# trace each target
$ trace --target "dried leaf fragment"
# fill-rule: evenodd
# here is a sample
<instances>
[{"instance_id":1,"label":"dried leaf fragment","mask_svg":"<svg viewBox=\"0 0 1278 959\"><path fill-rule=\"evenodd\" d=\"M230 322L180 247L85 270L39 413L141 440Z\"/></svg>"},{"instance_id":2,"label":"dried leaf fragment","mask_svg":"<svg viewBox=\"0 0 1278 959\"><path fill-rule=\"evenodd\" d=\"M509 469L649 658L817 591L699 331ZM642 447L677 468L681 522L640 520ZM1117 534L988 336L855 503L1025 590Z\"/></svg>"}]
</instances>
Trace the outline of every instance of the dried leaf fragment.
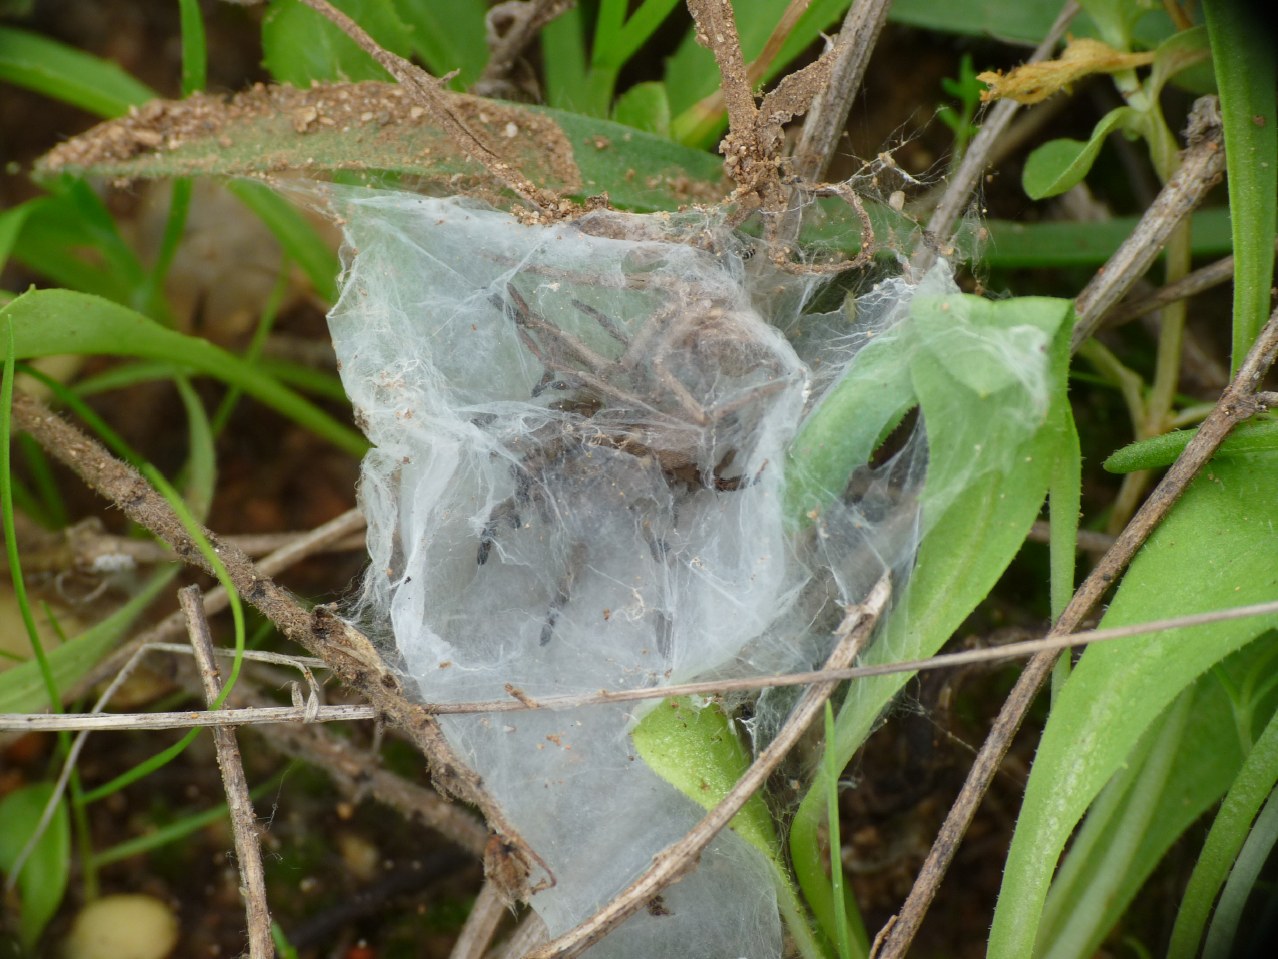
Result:
<instances>
[{"instance_id":1,"label":"dried leaf fragment","mask_svg":"<svg viewBox=\"0 0 1278 959\"><path fill-rule=\"evenodd\" d=\"M982 103L1002 98L1009 98L1023 104L1032 104L1040 102L1080 79L1096 73L1112 73L1150 64L1154 59L1154 52L1124 53L1101 41L1090 38L1071 39L1058 59L1022 65L1005 75L1000 71L985 71L976 78L989 87L981 93Z\"/></svg>"}]
</instances>

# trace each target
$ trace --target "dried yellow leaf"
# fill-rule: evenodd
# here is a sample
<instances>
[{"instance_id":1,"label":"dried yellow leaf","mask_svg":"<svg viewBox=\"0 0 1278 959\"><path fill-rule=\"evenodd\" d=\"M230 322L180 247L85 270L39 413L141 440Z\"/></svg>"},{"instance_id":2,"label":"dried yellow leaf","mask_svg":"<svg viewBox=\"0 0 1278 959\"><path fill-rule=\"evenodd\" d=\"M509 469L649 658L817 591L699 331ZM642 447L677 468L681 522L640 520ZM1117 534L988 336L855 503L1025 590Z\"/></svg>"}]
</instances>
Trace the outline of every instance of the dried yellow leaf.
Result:
<instances>
[{"instance_id":1,"label":"dried yellow leaf","mask_svg":"<svg viewBox=\"0 0 1278 959\"><path fill-rule=\"evenodd\" d=\"M1154 53L1124 53L1101 41L1089 38L1071 39L1059 59L1019 66L1004 76L1000 71L986 71L976 77L989 88L980 94L983 102L1001 98L1009 98L1024 104L1038 103L1080 79L1095 73L1110 73L1150 64L1154 58Z\"/></svg>"}]
</instances>

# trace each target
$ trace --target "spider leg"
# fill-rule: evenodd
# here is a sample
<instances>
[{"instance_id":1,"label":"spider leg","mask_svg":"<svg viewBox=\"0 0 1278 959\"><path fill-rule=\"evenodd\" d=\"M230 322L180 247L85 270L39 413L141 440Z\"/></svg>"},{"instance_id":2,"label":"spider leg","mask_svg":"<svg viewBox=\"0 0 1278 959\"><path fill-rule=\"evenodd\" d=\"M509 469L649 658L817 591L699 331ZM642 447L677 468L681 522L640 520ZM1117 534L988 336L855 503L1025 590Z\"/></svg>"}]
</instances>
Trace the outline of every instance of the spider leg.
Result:
<instances>
[{"instance_id":1,"label":"spider leg","mask_svg":"<svg viewBox=\"0 0 1278 959\"><path fill-rule=\"evenodd\" d=\"M584 544L575 544L571 550L563 572L556 586L556 592L548 607L547 615L540 633L539 645L545 647L553 638L556 625L563 610L571 600L573 584L579 567L584 558Z\"/></svg>"},{"instance_id":2,"label":"spider leg","mask_svg":"<svg viewBox=\"0 0 1278 959\"><path fill-rule=\"evenodd\" d=\"M515 530L520 524L520 514L519 495L515 494L495 506L490 514L480 535L477 553L477 566L486 564L493 544L496 540L499 527L504 524Z\"/></svg>"}]
</instances>

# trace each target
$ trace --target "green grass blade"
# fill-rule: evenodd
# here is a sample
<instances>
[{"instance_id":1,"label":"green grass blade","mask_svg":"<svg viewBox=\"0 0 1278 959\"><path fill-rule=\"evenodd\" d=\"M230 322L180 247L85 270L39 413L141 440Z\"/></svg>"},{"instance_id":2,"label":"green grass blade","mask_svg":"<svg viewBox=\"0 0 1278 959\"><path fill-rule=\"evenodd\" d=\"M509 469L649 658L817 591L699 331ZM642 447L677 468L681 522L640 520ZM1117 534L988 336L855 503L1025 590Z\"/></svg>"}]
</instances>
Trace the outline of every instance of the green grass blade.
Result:
<instances>
[{"instance_id":1,"label":"green grass blade","mask_svg":"<svg viewBox=\"0 0 1278 959\"><path fill-rule=\"evenodd\" d=\"M8 317L14 325L16 357L26 359L63 353L126 356L177 363L235 386L352 455L361 457L368 446L363 437L336 421L297 394L277 384L254 367L207 342L162 327L138 313L101 298L64 290L29 291L0 310L0 317Z\"/></svg>"},{"instance_id":2,"label":"green grass blade","mask_svg":"<svg viewBox=\"0 0 1278 959\"><path fill-rule=\"evenodd\" d=\"M44 684L48 707L55 712L61 712L61 701L56 681L47 658L26 590L19 552L13 505L13 493L10 481L11 474L12 436L12 407L15 371L15 352L13 322L5 322L2 334L5 338L4 349L3 378L0 382L0 521L3 531L15 602L19 610L32 650L34 659Z\"/></svg>"},{"instance_id":3,"label":"green grass blade","mask_svg":"<svg viewBox=\"0 0 1278 959\"><path fill-rule=\"evenodd\" d=\"M1229 959L1236 954L1233 950L1235 939L1242 925L1243 912L1248 898L1257 885L1262 871L1278 839L1278 789L1271 792L1240 852L1223 890L1204 945L1203 959ZM1252 945L1246 954L1254 954Z\"/></svg>"},{"instance_id":4,"label":"green grass blade","mask_svg":"<svg viewBox=\"0 0 1278 959\"><path fill-rule=\"evenodd\" d=\"M182 55L182 82L181 87L184 97L205 88L207 77L207 49L204 26L198 0L179 0Z\"/></svg>"},{"instance_id":5,"label":"green grass blade","mask_svg":"<svg viewBox=\"0 0 1278 959\"><path fill-rule=\"evenodd\" d=\"M1215 817L1187 886L1175 921L1166 959L1192 959L1196 955L1213 906L1235 860L1249 833L1255 816L1278 782L1278 713L1274 713L1247 756L1240 771L1231 784Z\"/></svg>"},{"instance_id":6,"label":"green grass blade","mask_svg":"<svg viewBox=\"0 0 1278 959\"><path fill-rule=\"evenodd\" d=\"M250 180L237 180L227 184L227 190L256 214L272 233L287 257L300 266L318 296L326 303L335 303L337 295L337 277L341 269L337 256L311 223L291 204L265 185Z\"/></svg>"},{"instance_id":7,"label":"green grass blade","mask_svg":"<svg viewBox=\"0 0 1278 959\"><path fill-rule=\"evenodd\" d=\"M991 958L1029 956L1035 942L1041 911L1056 862L1074 828L1102 788L1126 761L1134 745L1170 702L1206 670L1277 622L1278 616L1222 623L1087 649L1054 704L1037 753L1009 855L990 940ZM1278 487L1270 481L1276 468L1273 455L1254 454L1213 461L1212 470L1195 481L1131 565L1101 625L1118 626L1272 599L1271 573L1278 565L1278 543L1268 529L1278 510ZM1194 584L1191 590L1175 584Z\"/></svg>"},{"instance_id":8,"label":"green grass blade","mask_svg":"<svg viewBox=\"0 0 1278 959\"><path fill-rule=\"evenodd\" d=\"M1224 128L1233 247L1235 254L1232 365L1236 371L1269 315L1274 263L1274 240L1278 219L1278 189L1275 185L1275 172L1278 168L1278 119L1275 58L1268 31L1251 21L1248 6L1229 0L1205 0L1203 9L1212 49Z\"/></svg>"},{"instance_id":9,"label":"green grass blade","mask_svg":"<svg viewBox=\"0 0 1278 959\"><path fill-rule=\"evenodd\" d=\"M40 35L0 25L0 80L34 91L106 118L122 116L133 106L140 105L156 97L156 93L112 62L100 59Z\"/></svg>"}]
</instances>

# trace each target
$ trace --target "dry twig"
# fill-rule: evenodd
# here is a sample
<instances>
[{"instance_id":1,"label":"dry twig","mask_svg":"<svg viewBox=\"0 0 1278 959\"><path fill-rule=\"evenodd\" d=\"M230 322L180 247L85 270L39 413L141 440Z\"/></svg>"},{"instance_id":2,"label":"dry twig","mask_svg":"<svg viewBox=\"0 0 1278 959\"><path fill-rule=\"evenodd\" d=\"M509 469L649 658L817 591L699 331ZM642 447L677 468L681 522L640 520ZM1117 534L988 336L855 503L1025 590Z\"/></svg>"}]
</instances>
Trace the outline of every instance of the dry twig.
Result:
<instances>
[{"instance_id":1,"label":"dry twig","mask_svg":"<svg viewBox=\"0 0 1278 959\"><path fill-rule=\"evenodd\" d=\"M1136 228L1076 298L1077 323L1072 335L1071 347L1075 350L1092 335L1104 316L1146 272L1163 249L1171 233L1202 201L1224 171L1223 131L1217 99L1212 96L1200 98L1192 109L1187 132L1188 145L1177 170L1142 216Z\"/></svg>"},{"instance_id":2,"label":"dry twig","mask_svg":"<svg viewBox=\"0 0 1278 959\"><path fill-rule=\"evenodd\" d=\"M237 863L241 878L241 893L245 901L250 959L271 959L274 955L270 920L256 819L233 728L217 726L212 732L233 831ZM187 620L189 636L208 704L213 708L222 691L207 619L204 615L198 586L189 586L179 591L179 602Z\"/></svg>"},{"instance_id":3,"label":"dry twig","mask_svg":"<svg viewBox=\"0 0 1278 959\"><path fill-rule=\"evenodd\" d=\"M479 776L456 756L433 717L423 707L406 700L400 682L365 636L322 606L311 612L263 573L241 552L206 530L202 531L221 559L236 590L276 625L285 636L325 661L344 683L366 699L390 724L402 730L429 761L433 780L442 791L476 805L527 871L540 868L549 881L552 877L539 856L527 845L483 787ZM113 457L101 446L30 397L21 393L14 395L13 412L15 428L28 432L49 454L75 472L91 488L119 506L126 515L169 544L186 563L211 572L202 553L168 503L133 469ZM511 897L518 897L526 890L511 889Z\"/></svg>"},{"instance_id":4,"label":"dry twig","mask_svg":"<svg viewBox=\"0 0 1278 959\"><path fill-rule=\"evenodd\" d=\"M1121 575L1133 557L1235 425L1265 408L1269 398L1257 392L1262 379L1278 354L1278 310L1274 311L1237 373L1192 440L1072 598L1049 635L1064 637L1073 632ZM1038 691L1054 666L1058 652L1039 653L1029 662L998 715L948 815L883 946L882 959L898 959L906 953L971 820Z\"/></svg>"}]
</instances>

